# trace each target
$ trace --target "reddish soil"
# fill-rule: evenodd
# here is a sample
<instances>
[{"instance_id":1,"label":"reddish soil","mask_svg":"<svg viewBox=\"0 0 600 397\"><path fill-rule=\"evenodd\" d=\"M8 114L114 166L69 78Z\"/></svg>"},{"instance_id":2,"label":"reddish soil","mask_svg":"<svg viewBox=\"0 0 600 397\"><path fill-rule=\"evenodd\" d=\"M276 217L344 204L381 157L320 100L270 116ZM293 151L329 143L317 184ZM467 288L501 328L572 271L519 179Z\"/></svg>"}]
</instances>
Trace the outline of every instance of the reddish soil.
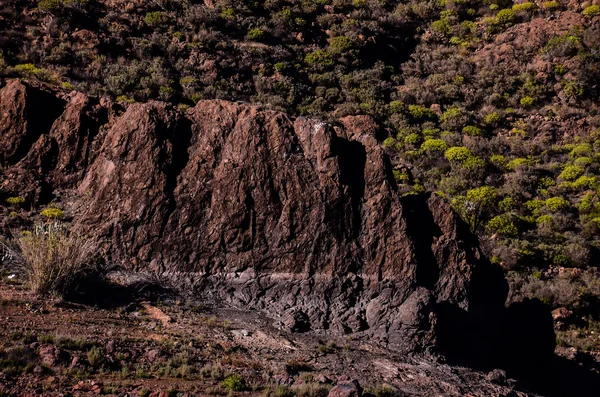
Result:
<instances>
[{"instance_id":1,"label":"reddish soil","mask_svg":"<svg viewBox=\"0 0 600 397\"><path fill-rule=\"evenodd\" d=\"M293 334L280 330L272 321L256 312L222 308L210 304L167 296L152 301L124 303L116 308L101 308L49 298L40 298L19 285L5 280L0 285L0 395L15 395L74 396L99 394L125 396L152 395L157 396L238 394L247 396L293 393L300 396L326 396L333 384L343 376L358 379L363 387L378 396L390 395L503 396L513 391L519 395L534 395L518 392L514 381L509 379L501 385L486 379L486 374L425 360L396 357L384 348L372 345L360 335L328 339L327 334L313 331ZM237 375L245 384L244 390L230 391L226 385L229 375Z\"/></svg>"}]
</instances>

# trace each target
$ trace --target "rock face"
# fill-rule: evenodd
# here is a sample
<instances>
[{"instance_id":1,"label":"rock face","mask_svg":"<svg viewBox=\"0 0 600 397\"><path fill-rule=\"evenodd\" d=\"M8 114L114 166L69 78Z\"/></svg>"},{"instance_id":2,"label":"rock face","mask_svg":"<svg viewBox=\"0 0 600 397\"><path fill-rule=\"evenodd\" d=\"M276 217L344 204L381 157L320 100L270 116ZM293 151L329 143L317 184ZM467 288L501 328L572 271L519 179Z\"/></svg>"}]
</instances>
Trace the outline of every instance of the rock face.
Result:
<instances>
[{"instance_id":1,"label":"rock face","mask_svg":"<svg viewBox=\"0 0 600 397\"><path fill-rule=\"evenodd\" d=\"M3 195L21 195L38 202L62 195L74 222L105 242L108 259L132 269L169 272L201 293L242 306L259 309L293 324L302 323L302 328L329 329L344 333L364 331L398 352L421 352L436 348L449 351L458 343L471 345L472 350L496 354L505 345L490 343L515 315L503 308L508 288L500 270L490 264L480 251L476 240L442 197L430 194L400 198L386 156L374 137L378 128L370 118L362 116L344 118L337 127L307 118L292 119L281 113L260 110L247 104L204 100L183 114L163 103L132 104L125 110L103 106L79 93L65 99L55 99L62 111L47 113L30 106L50 93L10 80L0 92L0 158L5 163ZM36 132L30 131L32 112L41 111ZM552 344L539 349L551 355ZM552 327L539 332L552 333Z\"/></svg>"}]
</instances>

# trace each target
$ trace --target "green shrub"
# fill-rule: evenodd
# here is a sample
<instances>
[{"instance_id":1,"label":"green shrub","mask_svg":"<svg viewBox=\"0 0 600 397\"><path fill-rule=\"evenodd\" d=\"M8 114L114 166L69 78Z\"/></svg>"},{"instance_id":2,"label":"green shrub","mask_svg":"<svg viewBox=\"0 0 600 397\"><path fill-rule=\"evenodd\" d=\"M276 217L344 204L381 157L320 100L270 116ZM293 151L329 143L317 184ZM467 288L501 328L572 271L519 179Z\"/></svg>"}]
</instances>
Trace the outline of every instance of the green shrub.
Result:
<instances>
[{"instance_id":1,"label":"green shrub","mask_svg":"<svg viewBox=\"0 0 600 397\"><path fill-rule=\"evenodd\" d=\"M154 12L150 12L145 15L144 19L144 23L148 25L149 26L159 26L168 22L168 14L162 11L156 11Z\"/></svg>"},{"instance_id":2,"label":"green shrub","mask_svg":"<svg viewBox=\"0 0 600 397\"><path fill-rule=\"evenodd\" d=\"M87 352L87 356L88 362L92 368L97 369L101 367L104 364L105 360L105 355L104 350L98 347L93 347Z\"/></svg>"},{"instance_id":3,"label":"green shrub","mask_svg":"<svg viewBox=\"0 0 600 397\"><path fill-rule=\"evenodd\" d=\"M553 186L557 184L556 183L555 180L547 176L544 176L539 179L537 187L538 190L543 190Z\"/></svg>"},{"instance_id":4,"label":"green shrub","mask_svg":"<svg viewBox=\"0 0 600 397\"><path fill-rule=\"evenodd\" d=\"M470 227L471 231L475 231L478 227L484 214L488 212L495 204L497 200L497 194L495 188L484 186L469 190L465 196L457 196L452 201L452 205Z\"/></svg>"},{"instance_id":5,"label":"green shrub","mask_svg":"<svg viewBox=\"0 0 600 397\"><path fill-rule=\"evenodd\" d=\"M235 11L233 8L229 7L226 7L221 10L220 16L224 19L231 21L235 20L235 15L236 17Z\"/></svg>"},{"instance_id":6,"label":"green shrub","mask_svg":"<svg viewBox=\"0 0 600 397\"><path fill-rule=\"evenodd\" d=\"M562 82L561 81L562 88L563 86L563 91L566 96L570 98L577 98L583 96L584 92L584 91L583 87L576 82L570 81L566 81L566 80Z\"/></svg>"},{"instance_id":7,"label":"green shrub","mask_svg":"<svg viewBox=\"0 0 600 397\"><path fill-rule=\"evenodd\" d=\"M33 77L43 81L50 82L56 82L57 78L54 74L45 69L36 67L35 65L29 63L27 64L20 64L13 67L12 70L21 76L26 77Z\"/></svg>"},{"instance_id":8,"label":"green shrub","mask_svg":"<svg viewBox=\"0 0 600 397\"><path fill-rule=\"evenodd\" d=\"M500 24L505 26L509 26L513 23L515 18L515 14L513 10L511 9L502 9L497 13L496 17L496 21Z\"/></svg>"},{"instance_id":9,"label":"green shrub","mask_svg":"<svg viewBox=\"0 0 600 397\"><path fill-rule=\"evenodd\" d=\"M582 143L584 144L579 144L573 147L569 154L572 158L576 158L586 156L590 156L593 154L593 150L591 145L587 143Z\"/></svg>"},{"instance_id":10,"label":"green shrub","mask_svg":"<svg viewBox=\"0 0 600 397\"><path fill-rule=\"evenodd\" d=\"M384 140L383 145L386 148L391 148L395 147L396 143L396 139L392 138L394 137L389 137Z\"/></svg>"},{"instance_id":11,"label":"green shrub","mask_svg":"<svg viewBox=\"0 0 600 397\"><path fill-rule=\"evenodd\" d=\"M447 149L445 153L445 157L451 162L464 163L474 156L472 152L468 148L464 147L452 147Z\"/></svg>"},{"instance_id":12,"label":"green shrub","mask_svg":"<svg viewBox=\"0 0 600 397\"><path fill-rule=\"evenodd\" d=\"M65 214L63 210L59 208L55 207L49 207L39 212L41 213L39 214L48 219L59 219L63 218Z\"/></svg>"},{"instance_id":13,"label":"green shrub","mask_svg":"<svg viewBox=\"0 0 600 397\"><path fill-rule=\"evenodd\" d=\"M474 126L465 126L462 131L463 131L464 134L471 136L477 136L481 135L481 130L478 128Z\"/></svg>"},{"instance_id":14,"label":"green shrub","mask_svg":"<svg viewBox=\"0 0 600 397\"><path fill-rule=\"evenodd\" d=\"M61 0L40 0L38 3L38 9L49 12L54 13L61 11L63 8L63 1Z\"/></svg>"},{"instance_id":15,"label":"green shrub","mask_svg":"<svg viewBox=\"0 0 600 397\"><path fill-rule=\"evenodd\" d=\"M388 106L389 112L393 114L398 113L400 113L404 111L406 107L405 108L405 104L401 101L397 100L389 103Z\"/></svg>"},{"instance_id":16,"label":"green shrub","mask_svg":"<svg viewBox=\"0 0 600 397\"><path fill-rule=\"evenodd\" d=\"M447 146L446 142L440 139L429 139L425 141L424 141L420 148L420 152L427 153L443 153L447 150Z\"/></svg>"},{"instance_id":17,"label":"green shrub","mask_svg":"<svg viewBox=\"0 0 600 397\"><path fill-rule=\"evenodd\" d=\"M564 75L567 71L566 67L565 66L560 64L556 64L553 68L554 73L558 75Z\"/></svg>"},{"instance_id":18,"label":"green shrub","mask_svg":"<svg viewBox=\"0 0 600 397\"><path fill-rule=\"evenodd\" d=\"M535 215L539 215L539 210L545 205L545 201L544 200L536 199L532 199L534 200L530 200L525 203L525 207Z\"/></svg>"},{"instance_id":19,"label":"green shrub","mask_svg":"<svg viewBox=\"0 0 600 397\"><path fill-rule=\"evenodd\" d=\"M430 109L422 106L416 105L409 105L408 110L409 113L412 118L418 120L433 120L437 118L436 114Z\"/></svg>"},{"instance_id":20,"label":"green shrub","mask_svg":"<svg viewBox=\"0 0 600 397\"><path fill-rule=\"evenodd\" d=\"M492 112L484 117L484 122L489 125L493 125L497 123L501 120L501 118L500 114L496 112Z\"/></svg>"},{"instance_id":21,"label":"green shrub","mask_svg":"<svg viewBox=\"0 0 600 397\"><path fill-rule=\"evenodd\" d=\"M175 89L169 86L160 86L159 89L159 96L160 96L162 100L166 101L170 99L174 94L175 96L176 91Z\"/></svg>"},{"instance_id":22,"label":"green shrub","mask_svg":"<svg viewBox=\"0 0 600 397\"><path fill-rule=\"evenodd\" d=\"M509 215L503 214L493 218L488 222L487 227L492 232L505 237L516 237L518 234L518 228L511 219Z\"/></svg>"},{"instance_id":23,"label":"green shrub","mask_svg":"<svg viewBox=\"0 0 600 397\"><path fill-rule=\"evenodd\" d=\"M450 33L451 26L450 22L447 18L443 18L432 22L431 27L433 30L445 35L449 33Z\"/></svg>"},{"instance_id":24,"label":"green shrub","mask_svg":"<svg viewBox=\"0 0 600 397\"><path fill-rule=\"evenodd\" d=\"M461 108L457 107L452 107L445 110L440 119L442 128L450 130L455 130L460 128L465 123L467 119L465 113Z\"/></svg>"},{"instance_id":25,"label":"green shrub","mask_svg":"<svg viewBox=\"0 0 600 397\"><path fill-rule=\"evenodd\" d=\"M395 180L400 183L407 183L409 180L410 179L408 174L400 170L393 170L393 175Z\"/></svg>"},{"instance_id":26,"label":"green shrub","mask_svg":"<svg viewBox=\"0 0 600 397\"><path fill-rule=\"evenodd\" d=\"M226 390L231 391L243 391L247 389L247 386L245 381L241 376L233 374L228 376L222 381L222 385Z\"/></svg>"},{"instance_id":27,"label":"green shrub","mask_svg":"<svg viewBox=\"0 0 600 397\"><path fill-rule=\"evenodd\" d=\"M131 103L135 103L136 102L134 98L126 95L120 95L116 97L116 101L119 102Z\"/></svg>"},{"instance_id":28,"label":"green shrub","mask_svg":"<svg viewBox=\"0 0 600 397\"><path fill-rule=\"evenodd\" d=\"M412 133L408 135L407 135L404 140L404 143L410 145L419 145L422 140L422 136L416 133Z\"/></svg>"},{"instance_id":29,"label":"green shrub","mask_svg":"<svg viewBox=\"0 0 600 397\"><path fill-rule=\"evenodd\" d=\"M353 40L348 37L344 36L336 36L331 39L329 45L329 51L334 54L341 54L351 49L354 44Z\"/></svg>"},{"instance_id":30,"label":"green shrub","mask_svg":"<svg viewBox=\"0 0 600 397\"><path fill-rule=\"evenodd\" d=\"M524 11L529 12L534 10L537 8L534 2L526 2L519 4L514 4L511 9L515 12L519 12Z\"/></svg>"},{"instance_id":31,"label":"green shrub","mask_svg":"<svg viewBox=\"0 0 600 397\"><path fill-rule=\"evenodd\" d=\"M582 13L583 15L589 18L596 17L594 16L600 15L600 6L598 5L591 5L587 7L582 11Z\"/></svg>"},{"instance_id":32,"label":"green shrub","mask_svg":"<svg viewBox=\"0 0 600 397\"><path fill-rule=\"evenodd\" d=\"M593 162L593 160L589 157L580 157L576 159L573 164L575 165L583 168L592 164Z\"/></svg>"},{"instance_id":33,"label":"green shrub","mask_svg":"<svg viewBox=\"0 0 600 397\"><path fill-rule=\"evenodd\" d=\"M566 200L560 197L554 197L547 199L545 202L545 206L546 206L553 212L558 212L566 209L569 207L570 203Z\"/></svg>"},{"instance_id":34,"label":"green shrub","mask_svg":"<svg viewBox=\"0 0 600 397\"><path fill-rule=\"evenodd\" d=\"M593 176L587 176L583 175L573 182L573 188L578 189L596 189L598 188L598 184L597 177Z\"/></svg>"},{"instance_id":35,"label":"green shrub","mask_svg":"<svg viewBox=\"0 0 600 397\"><path fill-rule=\"evenodd\" d=\"M559 176L559 178L568 181L572 181L576 179L583 174L584 170L582 167L574 165L567 165L563 170Z\"/></svg>"},{"instance_id":36,"label":"green shrub","mask_svg":"<svg viewBox=\"0 0 600 397\"><path fill-rule=\"evenodd\" d=\"M546 54L552 57L557 57L572 56L576 55L581 45L581 38L575 34L568 33L561 35L555 36L549 39L545 46L541 49L541 53Z\"/></svg>"},{"instance_id":37,"label":"green shrub","mask_svg":"<svg viewBox=\"0 0 600 397\"><path fill-rule=\"evenodd\" d=\"M421 132L422 134L425 138L425 140L430 139L432 139L438 137L440 134L440 130L436 128L424 128Z\"/></svg>"},{"instance_id":38,"label":"green shrub","mask_svg":"<svg viewBox=\"0 0 600 397\"><path fill-rule=\"evenodd\" d=\"M492 155L490 158L490 162L497 167L501 169L507 168L508 162L505 157L505 156L497 154L496 155Z\"/></svg>"},{"instance_id":39,"label":"green shrub","mask_svg":"<svg viewBox=\"0 0 600 397\"><path fill-rule=\"evenodd\" d=\"M324 50L320 49L306 55L305 59L305 63L310 66L314 66L325 67L333 65L333 60L328 52Z\"/></svg>"},{"instance_id":40,"label":"green shrub","mask_svg":"<svg viewBox=\"0 0 600 397\"><path fill-rule=\"evenodd\" d=\"M521 98L519 102L524 107L531 107L534 103L535 101L533 97L529 96L525 96Z\"/></svg>"},{"instance_id":41,"label":"green shrub","mask_svg":"<svg viewBox=\"0 0 600 397\"><path fill-rule=\"evenodd\" d=\"M596 194L592 193L588 193L583 196L580 201L576 206L579 211L583 213L590 212L594 207L597 201L597 199Z\"/></svg>"},{"instance_id":42,"label":"green shrub","mask_svg":"<svg viewBox=\"0 0 600 397\"><path fill-rule=\"evenodd\" d=\"M21 205L25 203L25 199L21 197L10 197L6 199L7 204L11 205L12 206L17 206Z\"/></svg>"},{"instance_id":43,"label":"green shrub","mask_svg":"<svg viewBox=\"0 0 600 397\"><path fill-rule=\"evenodd\" d=\"M512 160L507 164L507 168L511 170L514 170L520 167L530 166L534 165L534 161L530 159L524 158L516 158Z\"/></svg>"},{"instance_id":44,"label":"green shrub","mask_svg":"<svg viewBox=\"0 0 600 397\"><path fill-rule=\"evenodd\" d=\"M512 210L516 207L516 203L512 197L505 197L505 198L498 202L498 209L503 212L507 212Z\"/></svg>"},{"instance_id":45,"label":"green shrub","mask_svg":"<svg viewBox=\"0 0 600 397\"><path fill-rule=\"evenodd\" d=\"M558 8L559 6L559 5L558 1L553 0L551 1L547 1L542 3L542 7L547 10L554 10Z\"/></svg>"},{"instance_id":46,"label":"green shrub","mask_svg":"<svg viewBox=\"0 0 600 397\"><path fill-rule=\"evenodd\" d=\"M246 36L248 39L253 40L257 40L263 37L265 33L261 28L253 28L249 30Z\"/></svg>"}]
</instances>

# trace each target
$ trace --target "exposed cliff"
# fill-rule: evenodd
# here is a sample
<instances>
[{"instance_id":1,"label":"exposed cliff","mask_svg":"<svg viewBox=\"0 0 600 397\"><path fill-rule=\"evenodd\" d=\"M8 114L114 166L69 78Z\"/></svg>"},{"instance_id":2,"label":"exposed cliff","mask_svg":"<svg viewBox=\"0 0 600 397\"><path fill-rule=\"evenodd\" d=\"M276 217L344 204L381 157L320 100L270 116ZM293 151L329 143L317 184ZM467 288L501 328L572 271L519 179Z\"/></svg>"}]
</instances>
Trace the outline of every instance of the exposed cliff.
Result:
<instances>
[{"instance_id":1,"label":"exposed cliff","mask_svg":"<svg viewBox=\"0 0 600 397\"><path fill-rule=\"evenodd\" d=\"M336 126L305 118L292 119L283 114L243 104L220 101L202 101L184 113L160 102L133 104L125 109L76 93L61 98L41 88L10 79L0 91L0 154L3 197L21 195L36 207L58 199L76 225L102 241L107 259L130 269L168 272L201 295L216 297L242 307L261 309L294 329L332 329L338 332L365 332L397 352L442 351L458 359L497 365L505 356L526 366L530 359L543 360L552 354L554 344L552 320L544 308L527 302L505 310L507 284L501 272L481 254L476 240L442 197L431 194L400 198L385 154L376 141L377 126L367 117L347 117ZM528 336L514 331L516 320L529 323Z\"/></svg>"}]
</instances>

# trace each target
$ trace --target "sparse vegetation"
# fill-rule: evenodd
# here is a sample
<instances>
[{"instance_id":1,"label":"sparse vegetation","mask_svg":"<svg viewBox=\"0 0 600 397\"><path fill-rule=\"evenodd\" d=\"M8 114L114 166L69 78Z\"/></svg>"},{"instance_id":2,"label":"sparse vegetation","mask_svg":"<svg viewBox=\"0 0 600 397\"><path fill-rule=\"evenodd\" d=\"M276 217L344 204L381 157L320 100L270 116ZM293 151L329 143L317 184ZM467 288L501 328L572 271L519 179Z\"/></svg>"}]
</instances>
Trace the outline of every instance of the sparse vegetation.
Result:
<instances>
[{"instance_id":1,"label":"sparse vegetation","mask_svg":"<svg viewBox=\"0 0 600 397\"><path fill-rule=\"evenodd\" d=\"M95 242L67 229L64 224L57 222L42 224L37 224L32 231L17 238L15 242L17 248L13 250L17 262L31 289L39 293L52 293L63 295L73 291L77 284L85 275L98 270L97 249Z\"/></svg>"},{"instance_id":2,"label":"sparse vegetation","mask_svg":"<svg viewBox=\"0 0 600 397\"><path fill-rule=\"evenodd\" d=\"M76 0L42 0L34 2L7 2L3 7L0 39L0 73L4 76L35 80L47 85L115 98L119 107L152 99L168 101L183 110L207 98L241 100L296 115L305 115L333 122L347 115L370 115L381 128L379 137L392 162L394 181L401 195L434 190L444 195L479 238L484 252L507 271L537 276L526 296L539 296L557 306L547 295L548 270L555 267L593 268L600 249L600 44L598 33L600 6L588 3L574 13L571 6L555 1L517 3L473 0L425 2L347 1L242 1L213 3L173 1L146 2L125 13L117 3ZM9 226L26 224L25 211L45 222L22 234L15 228L14 249L27 282L34 290L62 295L76 287L78 278L95 269L96 244L56 224L71 215L69 208L36 203L31 193L0 191ZM202 377L222 381L227 371L218 365L205 365L199 372ZM188 362L169 366L168 373L189 376ZM204 318L206 325L224 330L230 327L216 318ZM336 351L335 347L322 342L317 349L325 355ZM589 317L579 329L582 333L598 319ZM563 337L563 343L575 343L573 338Z\"/></svg>"},{"instance_id":3,"label":"sparse vegetation","mask_svg":"<svg viewBox=\"0 0 600 397\"><path fill-rule=\"evenodd\" d=\"M245 380L241 376L233 374L228 376L222 381L222 385L226 390L231 391L242 391L247 389L247 386Z\"/></svg>"}]
</instances>

